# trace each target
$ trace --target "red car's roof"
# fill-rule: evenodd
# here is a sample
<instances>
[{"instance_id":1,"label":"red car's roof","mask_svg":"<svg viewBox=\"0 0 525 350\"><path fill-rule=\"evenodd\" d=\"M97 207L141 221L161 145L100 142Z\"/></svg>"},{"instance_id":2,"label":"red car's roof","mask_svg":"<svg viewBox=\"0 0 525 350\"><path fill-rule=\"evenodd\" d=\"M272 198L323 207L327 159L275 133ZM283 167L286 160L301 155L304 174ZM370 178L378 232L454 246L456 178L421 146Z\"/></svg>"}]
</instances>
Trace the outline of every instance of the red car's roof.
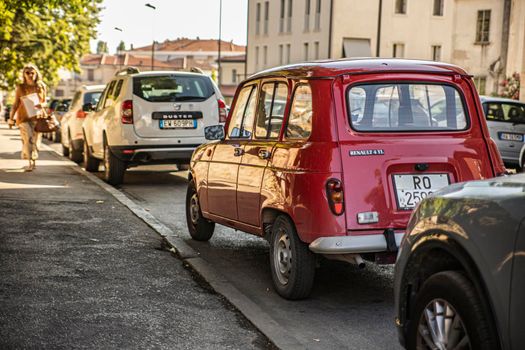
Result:
<instances>
[{"instance_id":1,"label":"red car's roof","mask_svg":"<svg viewBox=\"0 0 525 350\"><path fill-rule=\"evenodd\" d=\"M418 60L398 59L368 58L358 58L354 59L329 60L301 63L277 67L262 71L250 76L247 80L270 76L305 77L335 77L344 74L383 73L405 72L439 74L451 74L468 75L463 69L454 65L439 62Z\"/></svg>"}]
</instances>

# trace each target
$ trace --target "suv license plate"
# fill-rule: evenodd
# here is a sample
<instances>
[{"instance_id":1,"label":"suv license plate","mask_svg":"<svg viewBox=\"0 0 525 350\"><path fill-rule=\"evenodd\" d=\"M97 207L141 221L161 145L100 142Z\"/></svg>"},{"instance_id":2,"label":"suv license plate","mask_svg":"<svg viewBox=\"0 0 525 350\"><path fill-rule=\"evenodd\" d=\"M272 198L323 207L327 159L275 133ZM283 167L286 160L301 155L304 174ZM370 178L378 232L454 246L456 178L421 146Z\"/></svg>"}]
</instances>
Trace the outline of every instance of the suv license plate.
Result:
<instances>
[{"instance_id":1,"label":"suv license plate","mask_svg":"<svg viewBox=\"0 0 525 350\"><path fill-rule=\"evenodd\" d=\"M196 127L197 121L195 120L180 120L174 119L176 120L159 120L159 127L162 129L195 129Z\"/></svg>"},{"instance_id":2,"label":"suv license plate","mask_svg":"<svg viewBox=\"0 0 525 350\"><path fill-rule=\"evenodd\" d=\"M450 182L447 174L428 174L424 175L418 174L408 174L404 175L394 175L394 182L396 194L397 204L399 210L410 210L414 208L419 201L436 191L450 184Z\"/></svg>"},{"instance_id":3,"label":"suv license plate","mask_svg":"<svg viewBox=\"0 0 525 350\"><path fill-rule=\"evenodd\" d=\"M501 140L510 141L514 141L523 142L524 138L523 134L509 133L501 132L500 134L499 132L499 137Z\"/></svg>"}]
</instances>

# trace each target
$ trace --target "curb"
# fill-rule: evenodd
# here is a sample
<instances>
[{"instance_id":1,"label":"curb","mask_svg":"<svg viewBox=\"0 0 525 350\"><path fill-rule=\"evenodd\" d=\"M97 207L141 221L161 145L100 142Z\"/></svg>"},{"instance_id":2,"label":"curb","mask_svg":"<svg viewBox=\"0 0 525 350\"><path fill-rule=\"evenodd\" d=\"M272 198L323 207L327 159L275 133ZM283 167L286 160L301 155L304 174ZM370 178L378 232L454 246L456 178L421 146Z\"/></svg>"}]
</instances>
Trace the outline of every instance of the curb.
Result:
<instances>
[{"instance_id":1,"label":"curb","mask_svg":"<svg viewBox=\"0 0 525 350\"><path fill-rule=\"evenodd\" d=\"M240 312L262 333L277 347L283 349L304 349L308 346L296 338L288 334L285 329L258 305L235 287L220 273L211 265L199 256L200 255L172 230L161 222L154 216L142 207L135 203L122 192L75 164L70 166L71 169L84 176L109 193L118 201L125 206L135 215L161 236L184 263L186 263L210 285L216 293L220 294ZM60 159L65 157L43 142L41 146L50 150Z\"/></svg>"}]
</instances>

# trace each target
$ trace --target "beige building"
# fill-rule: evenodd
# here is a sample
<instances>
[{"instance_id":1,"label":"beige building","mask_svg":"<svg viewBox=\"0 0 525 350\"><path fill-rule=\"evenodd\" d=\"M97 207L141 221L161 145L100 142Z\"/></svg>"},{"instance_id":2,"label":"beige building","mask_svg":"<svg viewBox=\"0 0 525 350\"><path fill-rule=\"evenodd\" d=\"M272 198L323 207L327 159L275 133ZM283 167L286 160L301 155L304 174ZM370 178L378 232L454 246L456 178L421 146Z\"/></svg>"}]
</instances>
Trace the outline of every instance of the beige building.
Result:
<instances>
[{"instance_id":1,"label":"beige building","mask_svg":"<svg viewBox=\"0 0 525 350\"><path fill-rule=\"evenodd\" d=\"M237 86L245 77L244 70L245 72L246 54L233 56L221 57L220 62L219 83L219 87L227 103L230 104L235 94ZM219 64L219 60L217 60L217 64Z\"/></svg>"},{"instance_id":2,"label":"beige building","mask_svg":"<svg viewBox=\"0 0 525 350\"><path fill-rule=\"evenodd\" d=\"M475 77L480 93L489 94L498 91L498 82L516 72L525 78L525 0L290 0L248 0L248 22L247 75L278 65L329 58L360 57L396 57L422 59L449 62L463 67ZM525 92L522 87L521 99L525 101Z\"/></svg>"}]
</instances>

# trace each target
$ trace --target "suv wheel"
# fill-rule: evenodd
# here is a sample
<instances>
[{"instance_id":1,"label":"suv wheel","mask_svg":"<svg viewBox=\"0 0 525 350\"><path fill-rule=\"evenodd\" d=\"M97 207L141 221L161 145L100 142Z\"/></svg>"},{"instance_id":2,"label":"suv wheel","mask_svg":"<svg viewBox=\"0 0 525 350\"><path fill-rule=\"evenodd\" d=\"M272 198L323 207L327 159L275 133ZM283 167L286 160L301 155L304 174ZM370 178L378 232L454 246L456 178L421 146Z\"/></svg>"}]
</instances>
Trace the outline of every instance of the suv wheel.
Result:
<instances>
[{"instance_id":1,"label":"suv wheel","mask_svg":"<svg viewBox=\"0 0 525 350\"><path fill-rule=\"evenodd\" d=\"M84 144L83 149L84 147L83 156L83 163L85 170L90 172L94 172L98 171L100 160L93 157L92 156L86 139L84 136Z\"/></svg>"},{"instance_id":2,"label":"suv wheel","mask_svg":"<svg viewBox=\"0 0 525 350\"><path fill-rule=\"evenodd\" d=\"M195 184L193 180L191 180L188 185L186 197L186 214L187 224L190 235L194 240L201 241L208 241L212 236L214 232L215 223L207 220L203 217L201 212Z\"/></svg>"},{"instance_id":3,"label":"suv wheel","mask_svg":"<svg viewBox=\"0 0 525 350\"><path fill-rule=\"evenodd\" d=\"M63 143L62 146L62 153L64 157L69 157L69 147L66 147Z\"/></svg>"},{"instance_id":4,"label":"suv wheel","mask_svg":"<svg viewBox=\"0 0 525 350\"><path fill-rule=\"evenodd\" d=\"M75 148L71 139L71 137L69 134L69 152L68 152L70 160L76 163L78 163L82 162L83 158L82 154L82 150L79 150Z\"/></svg>"},{"instance_id":5,"label":"suv wheel","mask_svg":"<svg viewBox=\"0 0 525 350\"><path fill-rule=\"evenodd\" d=\"M122 184L126 167L126 163L116 157L111 151L107 143L104 148L104 163L105 171L104 173L105 181L112 185L117 185Z\"/></svg>"},{"instance_id":6,"label":"suv wheel","mask_svg":"<svg viewBox=\"0 0 525 350\"><path fill-rule=\"evenodd\" d=\"M310 251L307 245L299 239L294 224L287 216L281 215L275 221L272 226L272 231L270 243L270 263L273 282L278 294L287 299L295 300L308 297L312 289L314 278L316 261L315 254Z\"/></svg>"},{"instance_id":7,"label":"suv wheel","mask_svg":"<svg viewBox=\"0 0 525 350\"><path fill-rule=\"evenodd\" d=\"M407 344L409 349L453 349L457 348L466 349L498 349L496 337L493 333L486 310L472 283L461 273L456 271L446 271L435 274L426 280L416 298L414 310L408 330Z\"/></svg>"}]
</instances>

